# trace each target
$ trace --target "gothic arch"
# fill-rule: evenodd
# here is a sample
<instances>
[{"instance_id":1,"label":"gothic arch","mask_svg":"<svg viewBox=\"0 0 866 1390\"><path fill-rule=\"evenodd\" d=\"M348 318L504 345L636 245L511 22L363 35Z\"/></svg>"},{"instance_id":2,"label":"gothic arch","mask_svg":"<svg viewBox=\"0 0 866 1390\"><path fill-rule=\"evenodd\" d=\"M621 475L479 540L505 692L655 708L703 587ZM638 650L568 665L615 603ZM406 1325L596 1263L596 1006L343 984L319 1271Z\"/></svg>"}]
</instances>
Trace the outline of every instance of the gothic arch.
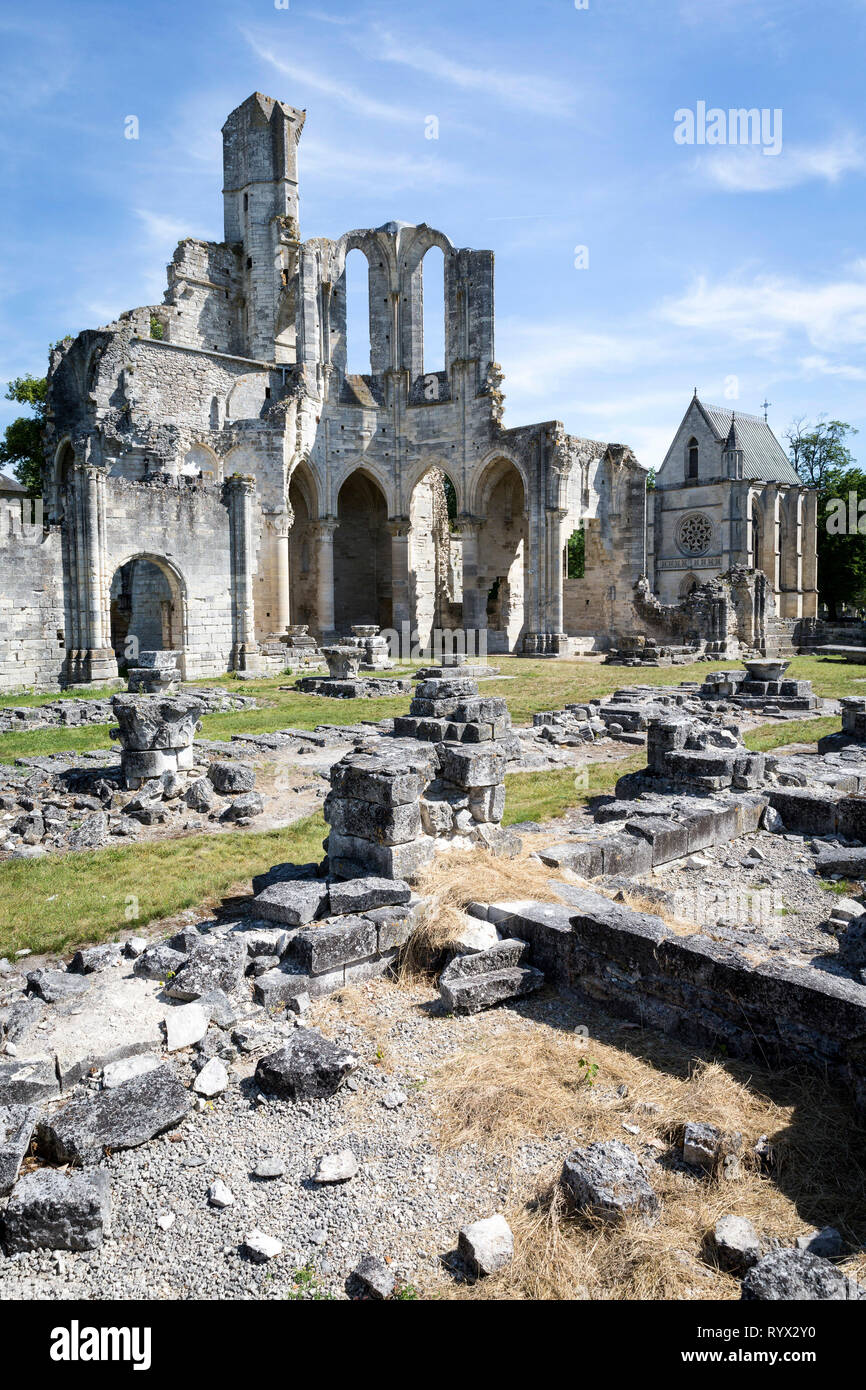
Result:
<instances>
[{"instance_id":1,"label":"gothic arch","mask_svg":"<svg viewBox=\"0 0 866 1390\"><path fill-rule=\"evenodd\" d=\"M134 664L138 651L152 649L186 650L188 640L188 603L187 586L181 570L164 556L148 551L132 553L115 566L109 588L111 635L111 644L119 660ZM130 639L134 639L136 646L130 646Z\"/></svg>"}]
</instances>

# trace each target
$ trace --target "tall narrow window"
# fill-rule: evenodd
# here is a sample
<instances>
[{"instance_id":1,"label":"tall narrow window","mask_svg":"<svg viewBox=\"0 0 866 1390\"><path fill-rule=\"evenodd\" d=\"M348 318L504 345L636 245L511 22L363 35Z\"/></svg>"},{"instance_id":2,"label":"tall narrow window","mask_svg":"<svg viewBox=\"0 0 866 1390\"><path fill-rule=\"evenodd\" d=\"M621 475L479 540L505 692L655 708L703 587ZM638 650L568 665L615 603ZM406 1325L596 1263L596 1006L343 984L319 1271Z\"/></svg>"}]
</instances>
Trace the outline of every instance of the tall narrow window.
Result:
<instances>
[{"instance_id":1,"label":"tall narrow window","mask_svg":"<svg viewBox=\"0 0 866 1390\"><path fill-rule=\"evenodd\" d=\"M423 326L423 372L427 374L445 370L445 262L443 251L438 247L431 247L425 254L422 263Z\"/></svg>"},{"instance_id":2,"label":"tall narrow window","mask_svg":"<svg viewBox=\"0 0 866 1390\"><path fill-rule=\"evenodd\" d=\"M355 248L347 255L345 272L346 348L346 373L353 375L366 375L371 373L370 313L369 292L369 267L364 252Z\"/></svg>"},{"instance_id":3,"label":"tall narrow window","mask_svg":"<svg viewBox=\"0 0 866 1390\"><path fill-rule=\"evenodd\" d=\"M699 475L699 448L697 440L693 437L689 442L688 448L687 467L687 477L690 479L697 479Z\"/></svg>"}]
</instances>

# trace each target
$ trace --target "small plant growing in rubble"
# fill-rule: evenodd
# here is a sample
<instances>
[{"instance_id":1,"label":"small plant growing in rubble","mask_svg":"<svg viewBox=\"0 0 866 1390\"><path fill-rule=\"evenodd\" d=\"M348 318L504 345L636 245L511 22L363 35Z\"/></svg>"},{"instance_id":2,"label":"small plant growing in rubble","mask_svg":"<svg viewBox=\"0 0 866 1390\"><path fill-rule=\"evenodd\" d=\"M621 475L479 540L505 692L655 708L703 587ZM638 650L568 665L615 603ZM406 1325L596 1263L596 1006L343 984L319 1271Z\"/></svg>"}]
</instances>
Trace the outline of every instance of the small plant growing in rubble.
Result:
<instances>
[{"instance_id":1,"label":"small plant growing in rubble","mask_svg":"<svg viewBox=\"0 0 866 1390\"><path fill-rule=\"evenodd\" d=\"M312 1265L308 1264L295 1270L292 1277L294 1287L286 1294L286 1299L290 1301L333 1301L334 1295L322 1288Z\"/></svg>"},{"instance_id":2,"label":"small plant growing in rubble","mask_svg":"<svg viewBox=\"0 0 866 1390\"><path fill-rule=\"evenodd\" d=\"M579 1059L578 1065L582 1070L584 1082L590 1087L594 1084L599 1071L599 1065L588 1059L583 1057Z\"/></svg>"}]
</instances>

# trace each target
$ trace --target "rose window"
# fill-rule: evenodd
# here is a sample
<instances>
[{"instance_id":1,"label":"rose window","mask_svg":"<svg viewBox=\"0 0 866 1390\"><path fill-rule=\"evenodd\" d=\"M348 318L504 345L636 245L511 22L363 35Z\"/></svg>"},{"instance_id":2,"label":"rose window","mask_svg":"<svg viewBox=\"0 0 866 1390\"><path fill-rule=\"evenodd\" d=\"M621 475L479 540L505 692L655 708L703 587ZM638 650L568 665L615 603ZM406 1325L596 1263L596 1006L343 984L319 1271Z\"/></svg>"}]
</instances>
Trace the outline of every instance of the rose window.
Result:
<instances>
[{"instance_id":1,"label":"rose window","mask_svg":"<svg viewBox=\"0 0 866 1390\"><path fill-rule=\"evenodd\" d=\"M710 518L703 514L697 513L685 517L680 523L678 530L678 544L682 551L690 555L701 555L707 552L711 544L713 533L713 526Z\"/></svg>"}]
</instances>

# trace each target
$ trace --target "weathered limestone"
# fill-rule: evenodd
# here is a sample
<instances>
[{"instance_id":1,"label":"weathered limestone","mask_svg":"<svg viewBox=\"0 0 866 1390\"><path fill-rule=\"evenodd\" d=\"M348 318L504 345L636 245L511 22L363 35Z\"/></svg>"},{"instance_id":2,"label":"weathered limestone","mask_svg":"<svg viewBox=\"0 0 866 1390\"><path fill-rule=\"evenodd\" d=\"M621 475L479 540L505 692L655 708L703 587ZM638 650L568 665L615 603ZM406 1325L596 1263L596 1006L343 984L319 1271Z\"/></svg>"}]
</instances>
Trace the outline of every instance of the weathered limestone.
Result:
<instances>
[{"instance_id":1,"label":"weathered limestone","mask_svg":"<svg viewBox=\"0 0 866 1390\"><path fill-rule=\"evenodd\" d=\"M152 778L162 777L166 772L175 772L191 769L193 762L193 743L203 708L201 702L189 695L167 696L142 696L126 694L112 698L112 706L119 728L110 732L121 744L121 766L125 785L134 791Z\"/></svg>"},{"instance_id":2,"label":"weathered limestone","mask_svg":"<svg viewBox=\"0 0 866 1390\"><path fill-rule=\"evenodd\" d=\"M41 1169L22 1177L15 1187L2 1219L2 1240L8 1255L42 1249L80 1251L98 1249L109 1227L111 1209L109 1176L104 1170L91 1173L62 1173L47 1169Z\"/></svg>"}]
</instances>

